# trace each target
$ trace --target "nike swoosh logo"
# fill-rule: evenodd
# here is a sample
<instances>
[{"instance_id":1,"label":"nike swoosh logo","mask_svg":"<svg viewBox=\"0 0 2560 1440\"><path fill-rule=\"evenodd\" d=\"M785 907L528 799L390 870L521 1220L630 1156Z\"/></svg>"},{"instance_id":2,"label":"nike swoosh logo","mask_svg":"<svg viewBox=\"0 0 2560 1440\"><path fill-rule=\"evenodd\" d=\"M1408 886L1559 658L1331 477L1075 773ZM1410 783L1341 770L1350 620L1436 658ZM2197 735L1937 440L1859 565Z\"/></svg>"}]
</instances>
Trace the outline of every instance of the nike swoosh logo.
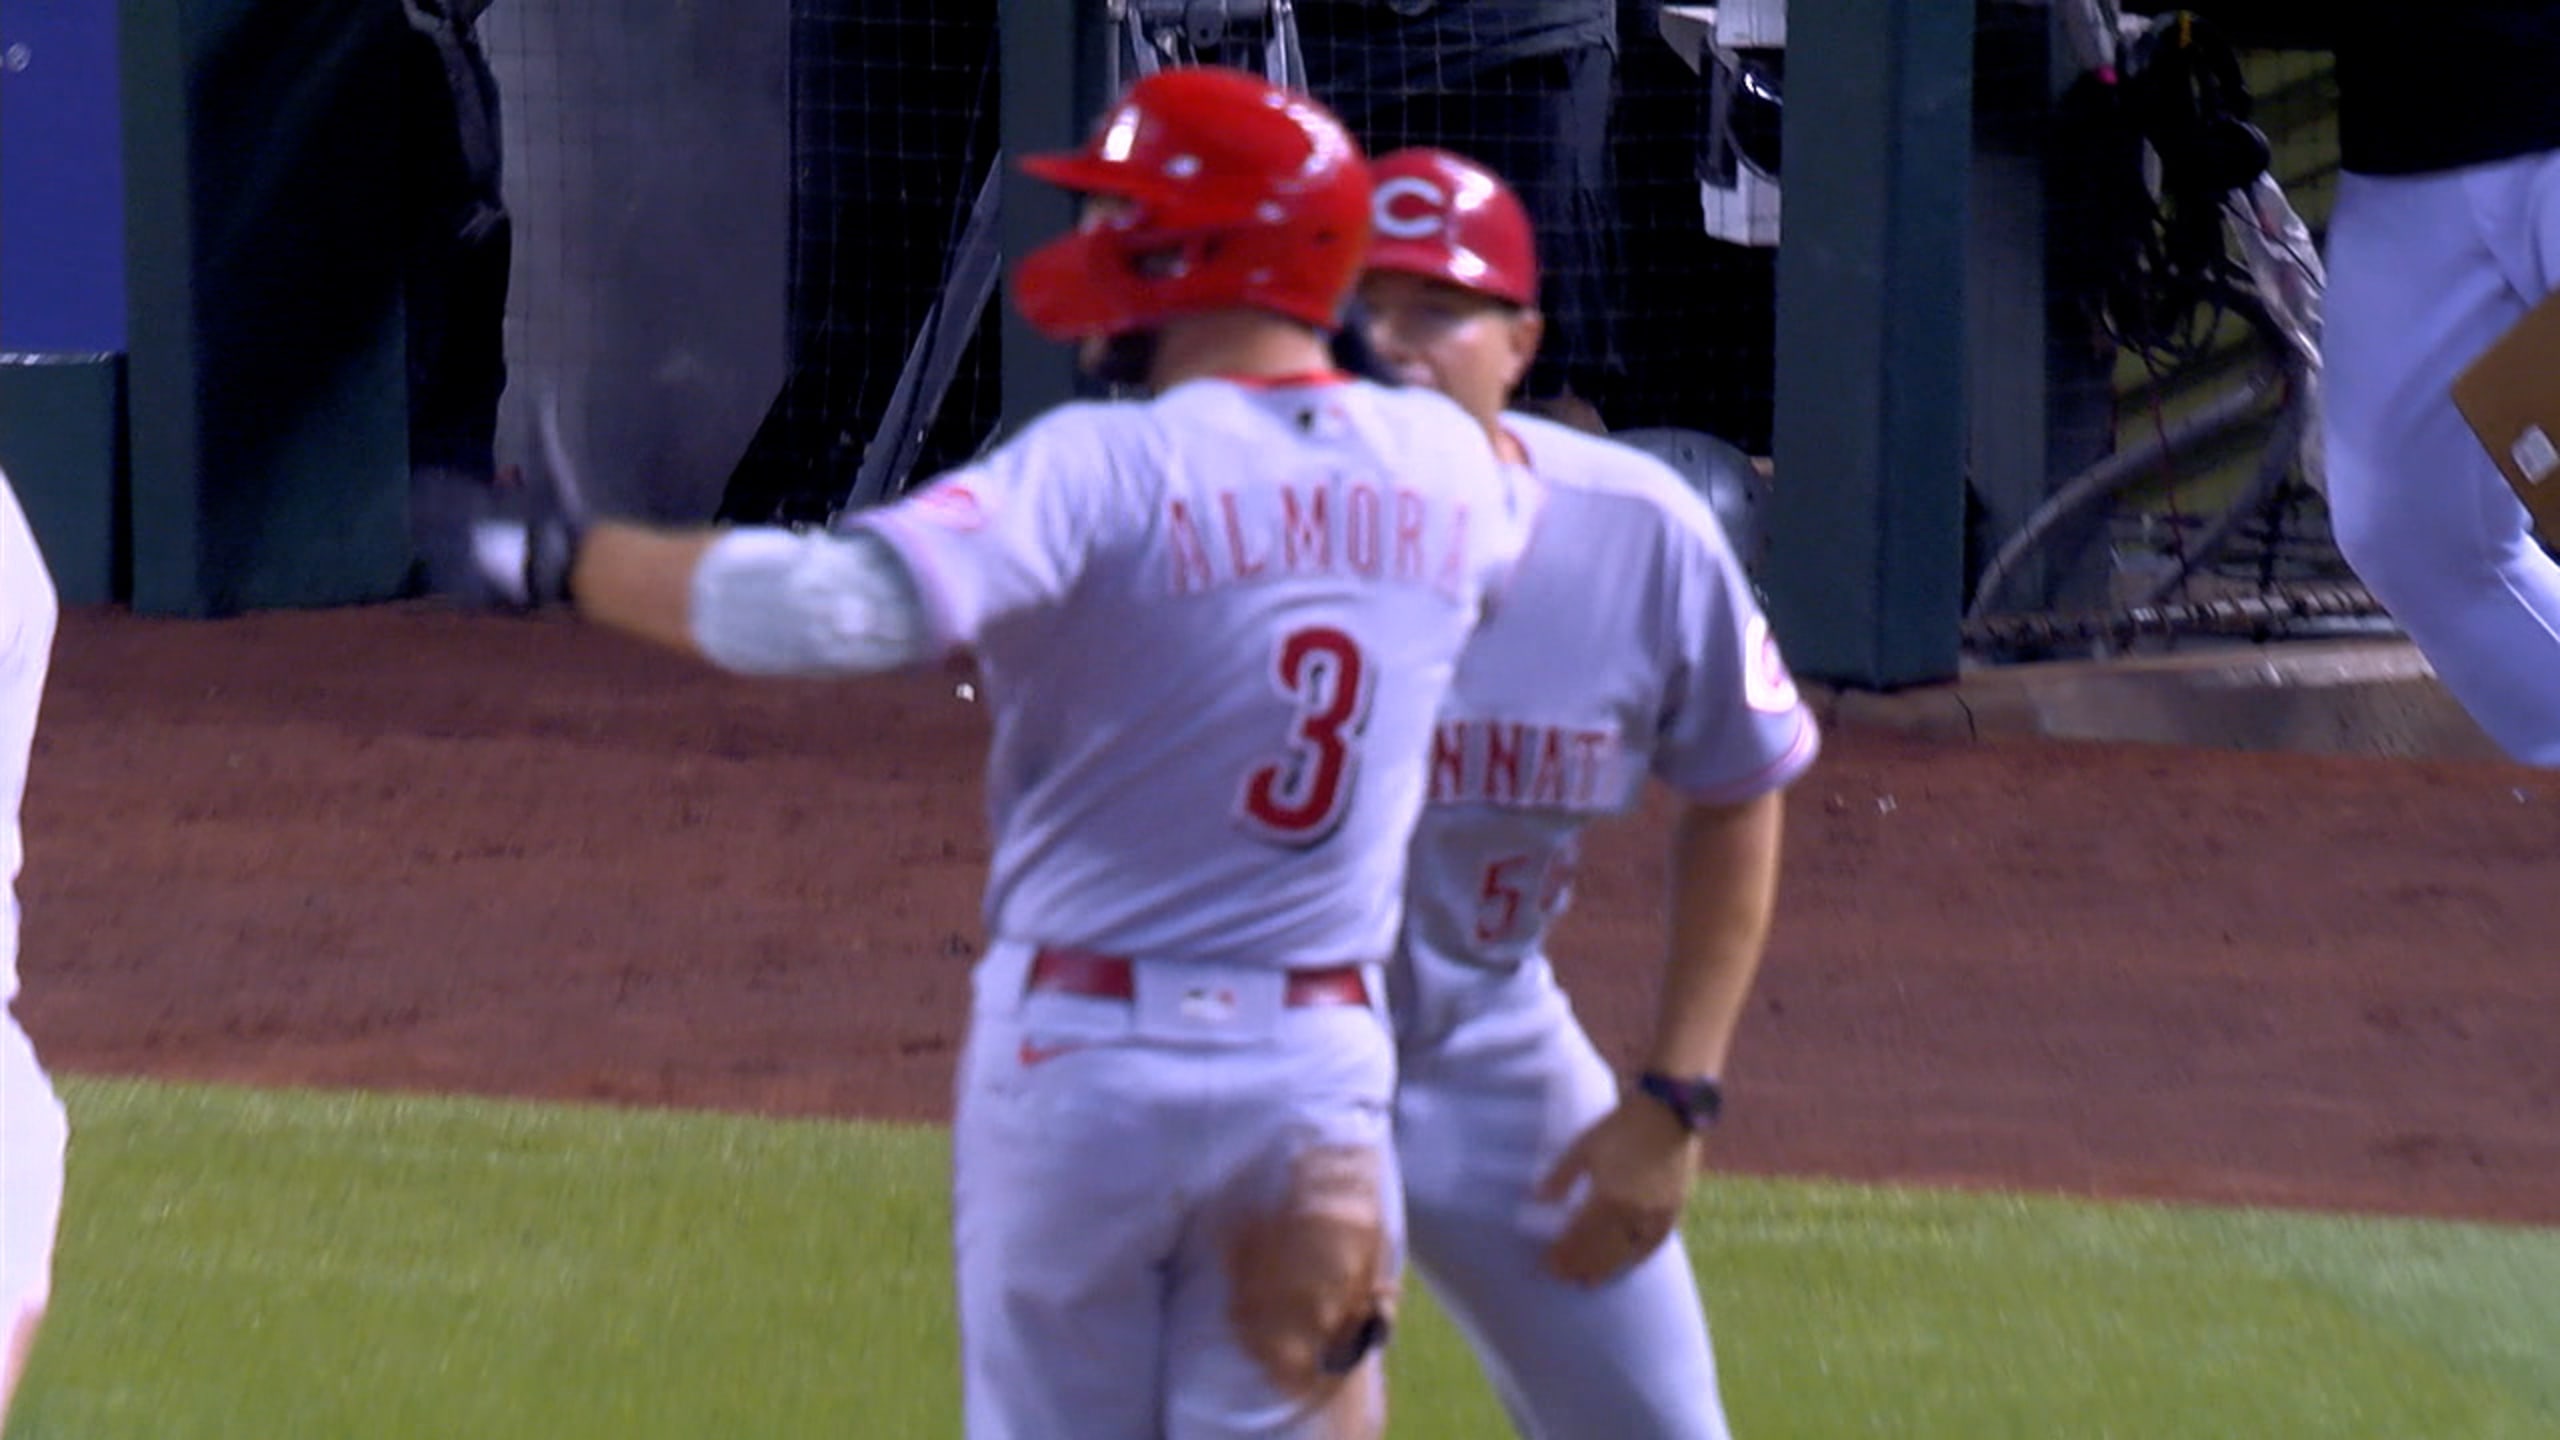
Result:
<instances>
[{"instance_id":1,"label":"nike swoosh logo","mask_svg":"<svg viewBox=\"0 0 2560 1440\"><path fill-rule=\"evenodd\" d=\"M1026 1039L1020 1042L1018 1053L1019 1062L1025 1068L1030 1068L1083 1048L1080 1044L1072 1043L1044 1046Z\"/></svg>"}]
</instances>

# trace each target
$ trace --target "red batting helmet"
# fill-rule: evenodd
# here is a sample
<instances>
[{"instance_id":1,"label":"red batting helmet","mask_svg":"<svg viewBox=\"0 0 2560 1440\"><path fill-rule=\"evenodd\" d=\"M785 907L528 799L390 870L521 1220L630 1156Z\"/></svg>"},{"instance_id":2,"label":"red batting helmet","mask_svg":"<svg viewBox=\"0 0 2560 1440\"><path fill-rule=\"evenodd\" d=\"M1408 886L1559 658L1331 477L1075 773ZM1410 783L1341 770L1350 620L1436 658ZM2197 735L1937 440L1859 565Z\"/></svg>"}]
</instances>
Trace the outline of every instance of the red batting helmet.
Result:
<instances>
[{"instance_id":1,"label":"red batting helmet","mask_svg":"<svg viewBox=\"0 0 2560 1440\"><path fill-rule=\"evenodd\" d=\"M1014 274L1015 302L1027 320L1054 340L1105 338L1146 329L1173 316L1240 307L1270 311L1328 331L1334 327L1363 263L1370 236L1370 178L1364 157L1345 127L1318 102L1239 71L1213 67L1176 67L1158 71L1133 84L1080 151L1028 157L1024 170L1070 191L1125 201L1124 210L1092 217L1075 232L1026 255Z\"/></svg>"},{"instance_id":2,"label":"red batting helmet","mask_svg":"<svg viewBox=\"0 0 2560 1440\"><path fill-rule=\"evenodd\" d=\"M1443 149L1411 148L1393 152L1374 163L1374 239L1367 268L1412 273L1527 307L1537 302L1538 274L1532 226L1517 196L1497 175L1476 162Z\"/></svg>"}]
</instances>

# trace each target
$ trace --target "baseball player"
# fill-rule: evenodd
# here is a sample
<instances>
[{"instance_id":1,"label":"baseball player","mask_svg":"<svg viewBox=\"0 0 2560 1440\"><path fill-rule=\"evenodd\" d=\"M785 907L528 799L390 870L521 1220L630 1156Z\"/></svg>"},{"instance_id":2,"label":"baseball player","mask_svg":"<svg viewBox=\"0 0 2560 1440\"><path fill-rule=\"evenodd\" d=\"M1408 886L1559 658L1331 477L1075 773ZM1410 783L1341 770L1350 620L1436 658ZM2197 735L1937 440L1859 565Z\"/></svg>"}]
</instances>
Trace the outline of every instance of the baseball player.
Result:
<instances>
[{"instance_id":1,"label":"baseball player","mask_svg":"<svg viewBox=\"0 0 2560 1440\"><path fill-rule=\"evenodd\" d=\"M65 1183L68 1118L24 1030L7 1007L17 993L18 912L14 887L23 856L19 817L57 617L57 593L6 474L0 474L0 1325L6 1325L5 1355L0 1355L0 1430L5 1430L8 1410L40 1327L51 1291L51 1265Z\"/></svg>"},{"instance_id":2,"label":"baseball player","mask_svg":"<svg viewBox=\"0 0 2560 1440\"><path fill-rule=\"evenodd\" d=\"M1542 286L1548 338L1521 384L1515 404L1597 431L1603 427L1598 406L1627 379L1621 348L1620 231L1612 157L1612 111L1620 93L1621 7L1613 0L1387 0L1387 4L1318 1L1295 7L1312 89L1375 147L1466 145L1493 163L1522 196L1546 255ZM1649 19L1622 33L1655 34Z\"/></svg>"},{"instance_id":3,"label":"baseball player","mask_svg":"<svg viewBox=\"0 0 2560 1440\"><path fill-rule=\"evenodd\" d=\"M994 840L972 1019L957 1088L954 1222L968 1433L980 1439L1368 1435L1384 1422L1377 1362L1401 1258L1401 1211L1389 1125L1394 1057L1383 996L1433 718L1490 588L1518 554L1527 518L1479 426L1442 396L1359 383L1329 370L1325 334L1345 305L1370 239L1369 170L1351 136L1315 102L1230 70L1175 67L1133 85L1078 152L1028 159L1027 171L1087 198L1079 229L1024 258L1014 301L1041 332L1077 343L1089 368L1144 385L1147 401L1068 404L986 456L833 535L758 529L685 533L578 519L575 508L481 531L482 560L527 599L566 589L584 615L746 673L865 673L969 654L995 722L986 780Z\"/></svg>"},{"instance_id":4,"label":"baseball player","mask_svg":"<svg viewBox=\"0 0 2560 1440\"><path fill-rule=\"evenodd\" d=\"M2560 568L2534 540L2528 516L2449 401L2452 378L2537 302L2560 288L2560 113L2549 88L2560 63L2560 8L2521 0L2463 0L2429 8L2412 23L2376 3L2338 6L2342 166L2328 237L2323 352L2329 495L2338 540L2347 558L2482 727L2520 761L2560 766ZM2412 78L2440 74L2449 93Z\"/></svg>"},{"instance_id":5,"label":"baseball player","mask_svg":"<svg viewBox=\"0 0 2560 1440\"><path fill-rule=\"evenodd\" d=\"M1390 984L1401 1049L1397 1125L1413 1260L1468 1335L1521 1433L1546 1440L1699 1440L1727 1435L1700 1298L1676 1230L1772 915L1784 788L1816 758L1819 736L1708 504L1658 460L1601 438L1502 409L1540 339L1530 225L1505 183L1474 162L1440 150L1404 150L1376 164L1376 242L1361 290L1375 355L1399 377L1457 398L1544 492L1535 531L1497 614L1477 633L1435 730L1428 807L1415 836L1407 918ZM1571 894L1578 835L1594 817L1628 809L1648 772L1685 799L1674 835L1668 952L1654 1036L1623 1087L1587 1037L1553 975L1544 937Z\"/></svg>"},{"instance_id":6,"label":"baseball player","mask_svg":"<svg viewBox=\"0 0 2560 1440\"><path fill-rule=\"evenodd\" d=\"M2560 109L2550 91L2560 67L2560 8L2540 0L2451 0L2417 9L2365 0L2205 0L2188 7L2222 21L2241 42L2335 46L2342 170L2327 237L2322 353L2328 498L2334 532L2345 557L2483 729L2521 762L2560 766L2560 568L2535 540L2528 515L2452 403L2453 380L2536 303L2560 288Z\"/></svg>"}]
</instances>

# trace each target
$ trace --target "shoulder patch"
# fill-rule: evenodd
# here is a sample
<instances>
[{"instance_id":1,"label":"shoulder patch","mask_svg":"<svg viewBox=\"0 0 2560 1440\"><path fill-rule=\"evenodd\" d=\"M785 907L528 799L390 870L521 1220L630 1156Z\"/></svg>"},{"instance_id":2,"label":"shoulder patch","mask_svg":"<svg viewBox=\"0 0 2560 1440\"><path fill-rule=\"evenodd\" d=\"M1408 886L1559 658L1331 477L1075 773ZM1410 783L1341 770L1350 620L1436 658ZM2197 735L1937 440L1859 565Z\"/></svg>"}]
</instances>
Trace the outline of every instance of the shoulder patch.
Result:
<instances>
[{"instance_id":1,"label":"shoulder patch","mask_svg":"<svg viewBox=\"0 0 2560 1440\"><path fill-rule=\"evenodd\" d=\"M954 531L971 532L983 527L987 519L984 505L977 493L964 483L944 481L917 493L912 502L912 511L917 517Z\"/></svg>"},{"instance_id":2,"label":"shoulder patch","mask_svg":"<svg viewBox=\"0 0 2560 1440\"><path fill-rule=\"evenodd\" d=\"M1755 711L1775 715L1790 713L1799 703L1798 688L1785 664L1774 635L1765 617L1754 614L1748 622L1744 636L1744 686L1746 703Z\"/></svg>"}]
</instances>

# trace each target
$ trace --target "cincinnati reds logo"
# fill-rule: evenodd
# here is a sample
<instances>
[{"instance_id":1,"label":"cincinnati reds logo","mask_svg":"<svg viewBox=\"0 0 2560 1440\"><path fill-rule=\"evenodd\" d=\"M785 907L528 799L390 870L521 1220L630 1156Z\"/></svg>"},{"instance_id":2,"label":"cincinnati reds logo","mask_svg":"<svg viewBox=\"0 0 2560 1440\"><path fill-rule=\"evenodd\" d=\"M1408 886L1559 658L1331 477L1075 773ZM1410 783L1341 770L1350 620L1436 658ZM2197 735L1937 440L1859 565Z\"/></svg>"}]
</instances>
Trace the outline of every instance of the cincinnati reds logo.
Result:
<instances>
[{"instance_id":1,"label":"cincinnati reds logo","mask_svg":"<svg viewBox=\"0 0 2560 1440\"><path fill-rule=\"evenodd\" d=\"M1389 180L1377 188L1373 201L1373 223L1379 234L1407 241L1439 234L1446 226L1450 197L1439 185L1424 177L1408 176Z\"/></svg>"}]
</instances>

